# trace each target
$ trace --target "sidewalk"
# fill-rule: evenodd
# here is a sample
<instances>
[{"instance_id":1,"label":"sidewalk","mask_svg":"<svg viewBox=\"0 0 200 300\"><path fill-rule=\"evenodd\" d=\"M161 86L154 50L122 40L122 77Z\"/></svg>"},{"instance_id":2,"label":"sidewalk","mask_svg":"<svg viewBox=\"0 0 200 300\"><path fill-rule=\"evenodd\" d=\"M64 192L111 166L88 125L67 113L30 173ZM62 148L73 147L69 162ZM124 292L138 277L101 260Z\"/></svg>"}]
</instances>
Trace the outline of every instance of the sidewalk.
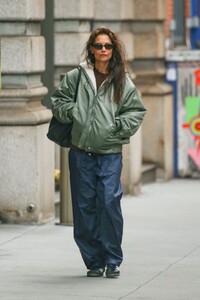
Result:
<instances>
[{"instance_id":1,"label":"sidewalk","mask_svg":"<svg viewBox=\"0 0 200 300\"><path fill-rule=\"evenodd\" d=\"M110 300L128 299L135 300L200 300L200 179L176 179L165 183L155 183L143 186L141 195L137 197L124 196L122 200L122 206L124 218L124 237L123 241L124 261L121 267L121 275L119 279L97 278L86 278L86 270L72 236L72 227L54 225L54 223L38 226L8 225L0 224L0 299L5 300Z\"/></svg>"}]
</instances>

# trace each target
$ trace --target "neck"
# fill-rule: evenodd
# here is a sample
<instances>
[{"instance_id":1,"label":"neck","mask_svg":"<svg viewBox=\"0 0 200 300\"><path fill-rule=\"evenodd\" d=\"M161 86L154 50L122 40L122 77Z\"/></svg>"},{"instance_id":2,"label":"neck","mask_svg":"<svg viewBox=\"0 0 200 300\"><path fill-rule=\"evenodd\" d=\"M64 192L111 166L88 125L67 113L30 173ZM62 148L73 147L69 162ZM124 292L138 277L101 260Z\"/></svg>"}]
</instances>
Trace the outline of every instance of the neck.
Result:
<instances>
[{"instance_id":1,"label":"neck","mask_svg":"<svg viewBox=\"0 0 200 300\"><path fill-rule=\"evenodd\" d=\"M108 74L109 72L108 68L108 64L95 64L95 69L99 72L104 74Z\"/></svg>"}]
</instances>

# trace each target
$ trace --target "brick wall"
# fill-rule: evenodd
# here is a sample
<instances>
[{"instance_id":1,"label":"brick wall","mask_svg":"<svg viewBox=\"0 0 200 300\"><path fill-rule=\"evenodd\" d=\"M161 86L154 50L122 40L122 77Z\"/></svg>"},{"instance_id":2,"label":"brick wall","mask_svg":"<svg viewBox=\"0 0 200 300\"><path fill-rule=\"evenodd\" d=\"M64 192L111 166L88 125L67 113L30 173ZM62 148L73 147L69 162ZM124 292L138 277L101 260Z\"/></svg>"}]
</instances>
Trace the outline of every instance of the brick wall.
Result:
<instances>
[{"instance_id":1,"label":"brick wall","mask_svg":"<svg viewBox=\"0 0 200 300\"><path fill-rule=\"evenodd\" d=\"M166 16L165 27L165 31L166 37L169 37L170 35L170 22L173 18L173 0L165 0L166 2Z\"/></svg>"}]
</instances>

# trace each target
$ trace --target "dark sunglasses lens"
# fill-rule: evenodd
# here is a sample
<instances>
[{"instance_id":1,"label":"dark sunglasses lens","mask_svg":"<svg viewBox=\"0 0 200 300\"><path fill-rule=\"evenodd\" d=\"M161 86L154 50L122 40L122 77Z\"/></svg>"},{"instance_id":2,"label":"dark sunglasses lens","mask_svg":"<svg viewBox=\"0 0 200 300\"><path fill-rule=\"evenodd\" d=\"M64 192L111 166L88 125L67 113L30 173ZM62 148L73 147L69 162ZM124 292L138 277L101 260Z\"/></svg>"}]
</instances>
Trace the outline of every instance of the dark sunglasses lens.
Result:
<instances>
[{"instance_id":1,"label":"dark sunglasses lens","mask_svg":"<svg viewBox=\"0 0 200 300\"><path fill-rule=\"evenodd\" d=\"M100 43L95 43L93 46L95 49L100 50L104 47L106 47L104 48L108 50L113 49L113 44L109 43L107 43L104 45L103 45Z\"/></svg>"},{"instance_id":2,"label":"dark sunglasses lens","mask_svg":"<svg viewBox=\"0 0 200 300\"><path fill-rule=\"evenodd\" d=\"M104 47L103 46L101 43L95 43L93 46L95 49L100 50Z\"/></svg>"},{"instance_id":3,"label":"dark sunglasses lens","mask_svg":"<svg viewBox=\"0 0 200 300\"><path fill-rule=\"evenodd\" d=\"M113 44L107 43L106 42L105 47L107 50L113 49Z\"/></svg>"}]
</instances>

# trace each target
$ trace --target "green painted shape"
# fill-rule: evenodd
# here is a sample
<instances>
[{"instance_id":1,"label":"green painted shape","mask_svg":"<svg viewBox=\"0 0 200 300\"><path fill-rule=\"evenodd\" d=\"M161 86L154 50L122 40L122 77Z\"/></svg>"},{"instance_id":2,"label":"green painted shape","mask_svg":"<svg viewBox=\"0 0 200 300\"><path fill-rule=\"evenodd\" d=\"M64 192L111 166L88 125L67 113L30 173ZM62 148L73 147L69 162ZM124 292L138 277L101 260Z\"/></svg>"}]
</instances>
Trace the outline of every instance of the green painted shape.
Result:
<instances>
[{"instance_id":1,"label":"green painted shape","mask_svg":"<svg viewBox=\"0 0 200 300\"><path fill-rule=\"evenodd\" d=\"M199 97L189 96L187 97L186 98L186 123L189 123L191 119L199 114L200 104L200 99Z\"/></svg>"}]
</instances>

